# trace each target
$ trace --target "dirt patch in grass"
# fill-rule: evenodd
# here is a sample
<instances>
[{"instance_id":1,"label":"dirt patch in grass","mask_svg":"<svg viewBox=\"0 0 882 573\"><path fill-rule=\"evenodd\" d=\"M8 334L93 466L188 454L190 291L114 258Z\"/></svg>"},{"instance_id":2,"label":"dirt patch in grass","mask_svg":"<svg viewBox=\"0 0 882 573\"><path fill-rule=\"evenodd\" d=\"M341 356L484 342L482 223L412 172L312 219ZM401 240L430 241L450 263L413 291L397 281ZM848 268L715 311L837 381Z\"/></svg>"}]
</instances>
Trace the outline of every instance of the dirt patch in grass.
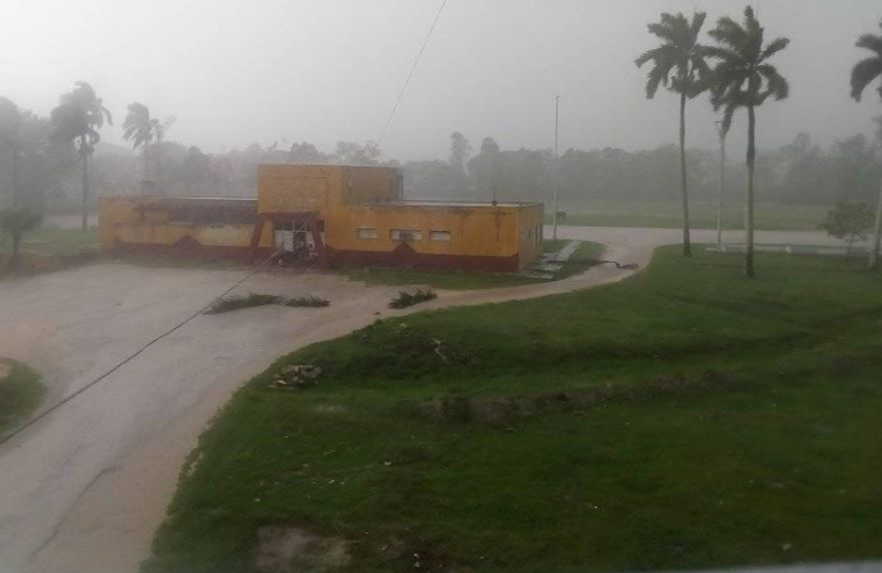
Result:
<instances>
[{"instance_id":1,"label":"dirt patch in grass","mask_svg":"<svg viewBox=\"0 0 882 573\"><path fill-rule=\"evenodd\" d=\"M261 526L256 533L258 538L254 566L259 573L294 573L302 571L321 572L338 570L348 564L350 560L348 542L340 538L319 536L299 527L277 525Z\"/></svg>"}]
</instances>

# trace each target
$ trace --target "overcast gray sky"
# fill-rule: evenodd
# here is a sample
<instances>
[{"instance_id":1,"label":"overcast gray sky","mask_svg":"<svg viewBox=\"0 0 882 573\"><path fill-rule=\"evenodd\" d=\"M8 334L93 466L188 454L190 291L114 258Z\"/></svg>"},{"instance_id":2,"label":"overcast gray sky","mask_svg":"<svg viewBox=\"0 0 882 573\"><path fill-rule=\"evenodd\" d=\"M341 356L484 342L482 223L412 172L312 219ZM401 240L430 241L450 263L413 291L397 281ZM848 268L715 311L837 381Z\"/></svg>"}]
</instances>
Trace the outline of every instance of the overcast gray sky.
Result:
<instances>
[{"instance_id":1,"label":"overcast gray sky","mask_svg":"<svg viewBox=\"0 0 882 573\"><path fill-rule=\"evenodd\" d=\"M3 0L4 29L0 37L0 92L25 108L46 115L76 79L91 82L115 116L117 126L103 130L105 140L120 142L120 125L128 103L141 100L157 115L178 117L170 137L212 152L259 143L308 141L329 150L337 140L380 140L387 117L441 0L17 0ZM460 129L476 145L485 134L495 136L504 148L551 146L554 93L561 94L561 148L614 146L636 149L675 141L677 104L674 96L661 91L654 101L644 100L644 72L633 66L634 57L654 44L645 27L663 11L708 11L708 27L723 13L740 18L744 3L726 0L449 0L391 127L381 143L388 156L404 159L446 157L449 132ZM788 36L793 43L776 61L791 84L791 99L766 105L760 113L760 145L781 146L802 129L822 143L871 129L870 118L882 114L882 104L871 90L859 105L848 98L849 69L863 54L853 44L860 33L878 31L882 5L879 0L760 0L754 2L768 37ZM714 117L705 97L689 107L690 143L696 146L715 146ZM738 117L733 145L742 142L743 118Z\"/></svg>"}]
</instances>

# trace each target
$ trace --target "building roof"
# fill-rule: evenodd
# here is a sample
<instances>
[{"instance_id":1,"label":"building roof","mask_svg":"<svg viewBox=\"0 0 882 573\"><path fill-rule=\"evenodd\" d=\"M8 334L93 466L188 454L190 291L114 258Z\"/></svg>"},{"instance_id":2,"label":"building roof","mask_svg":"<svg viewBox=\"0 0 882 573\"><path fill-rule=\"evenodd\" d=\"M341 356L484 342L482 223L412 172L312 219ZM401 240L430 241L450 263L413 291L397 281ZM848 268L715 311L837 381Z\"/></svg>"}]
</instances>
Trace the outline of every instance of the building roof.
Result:
<instances>
[{"instance_id":1,"label":"building roof","mask_svg":"<svg viewBox=\"0 0 882 573\"><path fill-rule=\"evenodd\" d=\"M486 207L490 208L495 207L523 207L541 205L541 203L535 202L527 202L511 201L492 203L493 202L471 201L456 201L434 200L394 200L392 201L379 201L366 203L366 205L377 206L382 206L405 207L412 206L435 207Z\"/></svg>"},{"instance_id":2,"label":"building roof","mask_svg":"<svg viewBox=\"0 0 882 573\"><path fill-rule=\"evenodd\" d=\"M245 202L256 202L258 201L257 197L238 197L216 196L164 196L156 195L157 198L165 200L184 201L196 201L194 202L205 201L207 202L214 201Z\"/></svg>"}]
</instances>

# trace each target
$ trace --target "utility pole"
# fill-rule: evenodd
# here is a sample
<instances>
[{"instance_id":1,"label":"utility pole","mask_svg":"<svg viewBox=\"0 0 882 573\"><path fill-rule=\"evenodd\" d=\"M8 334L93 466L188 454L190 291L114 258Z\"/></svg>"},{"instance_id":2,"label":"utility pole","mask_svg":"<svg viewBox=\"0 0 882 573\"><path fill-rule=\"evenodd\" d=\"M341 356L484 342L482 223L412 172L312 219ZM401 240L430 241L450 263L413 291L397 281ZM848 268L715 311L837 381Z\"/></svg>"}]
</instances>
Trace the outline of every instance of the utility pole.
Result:
<instances>
[{"instance_id":1,"label":"utility pole","mask_svg":"<svg viewBox=\"0 0 882 573\"><path fill-rule=\"evenodd\" d=\"M553 240L557 240L558 220L558 215L559 209L558 205L559 185L559 158L558 147L559 125L559 105L560 95L555 95L555 118L554 141L554 179L553 202Z\"/></svg>"},{"instance_id":2,"label":"utility pole","mask_svg":"<svg viewBox=\"0 0 882 573\"><path fill-rule=\"evenodd\" d=\"M723 127L722 121L716 121L720 144L720 178L718 202L717 217L717 248L718 252L722 252L722 222L724 198L725 186L725 175L726 155L725 140L727 134Z\"/></svg>"},{"instance_id":3,"label":"utility pole","mask_svg":"<svg viewBox=\"0 0 882 573\"><path fill-rule=\"evenodd\" d=\"M877 208L875 220L873 240L870 248L869 269L876 269L879 264L880 240L880 234L882 234L882 185L880 189L877 202Z\"/></svg>"}]
</instances>

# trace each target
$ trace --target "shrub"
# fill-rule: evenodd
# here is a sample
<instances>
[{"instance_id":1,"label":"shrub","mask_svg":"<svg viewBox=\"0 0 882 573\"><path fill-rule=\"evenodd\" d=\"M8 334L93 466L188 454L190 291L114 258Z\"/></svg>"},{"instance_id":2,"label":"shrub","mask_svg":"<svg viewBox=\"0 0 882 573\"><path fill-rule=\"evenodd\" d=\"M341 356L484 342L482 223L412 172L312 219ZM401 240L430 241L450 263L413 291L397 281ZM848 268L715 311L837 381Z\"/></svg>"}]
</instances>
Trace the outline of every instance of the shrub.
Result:
<instances>
[{"instance_id":1,"label":"shrub","mask_svg":"<svg viewBox=\"0 0 882 573\"><path fill-rule=\"evenodd\" d=\"M874 216L868 205L862 202L858 203L844 201L840 201L835 208L827 213L825 222L821 224L820 228L826 230L829 235L845 241L847 245L847 254L850 255L854 243L866 239L866 231L872 227Z\"/></svg>"},{"instance_id":2,"label":"shrub","mask_svg":"<svg viewBox=\"0 0 882 573\"><path fill-rule=\"evenodd\" d=\"M275 295L251 293L246 296L238 296L223 298L219 299L213 303L204 314L215 314L227 312L244 308L282 303L285 298Z\"/></svg>"},{"instance_id":3,"label":"shrub","mask_svg":"<svg viewBox=\"0 0 882 573\"><path fill-rule=\"evenodd\" d=\"M430 289L419 289L412 293L405 291L400 291L398 296L389 303L389 308L399 309L404 308L426 301L434 299L438 296Z\"/></svg>"},{"instance_id":4,"label":"shrub","mask_svg":"<svg viewBox=\"0 0 882 573\"><path fill-rule=\"evenodd\" d=\"M331 304L328 300L312 295L292 298L284 302L285 306L294 307L326 307Z\"/></svg>"}]
</instances>

